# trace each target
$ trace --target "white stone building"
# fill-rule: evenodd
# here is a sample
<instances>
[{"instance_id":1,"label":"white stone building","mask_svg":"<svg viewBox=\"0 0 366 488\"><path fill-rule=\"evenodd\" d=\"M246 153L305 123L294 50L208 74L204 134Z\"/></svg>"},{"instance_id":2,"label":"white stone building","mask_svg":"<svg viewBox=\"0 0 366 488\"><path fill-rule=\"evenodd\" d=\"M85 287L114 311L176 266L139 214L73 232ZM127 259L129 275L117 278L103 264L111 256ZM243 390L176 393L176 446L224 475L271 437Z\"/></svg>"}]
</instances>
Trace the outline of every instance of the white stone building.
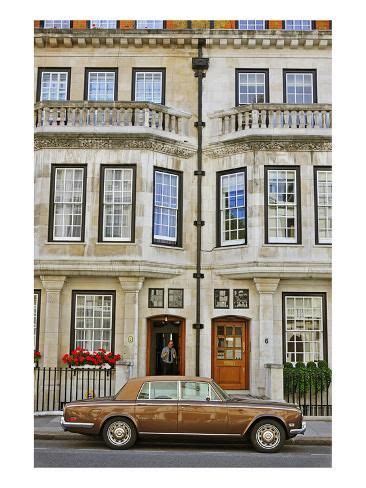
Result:
<instances>
[{"instance_id":1,"label":"white stone building","mask_svg":"<svg viewBox=\"0 0 366 488\"><path fill-rule=\"evenodd\" d=\"M61 356L79 344L93 351L101 347L121 353L131 375L160 374L159 352L169 337L174 339L178 354L178 374L213 376L224 388L281 398L283 362L331 360L331 34L328 21L269 21L264 24L239 21L230 28L220 28L221 24L206 26L167 21L163 25L83 22L44 21L35 25L35 348L42 353L42 366L61 366ZM280 28L271 29L271 22L283 22ZM200 115L200 81L202 85L201 120Z\"/></svg>"}]
</instances>

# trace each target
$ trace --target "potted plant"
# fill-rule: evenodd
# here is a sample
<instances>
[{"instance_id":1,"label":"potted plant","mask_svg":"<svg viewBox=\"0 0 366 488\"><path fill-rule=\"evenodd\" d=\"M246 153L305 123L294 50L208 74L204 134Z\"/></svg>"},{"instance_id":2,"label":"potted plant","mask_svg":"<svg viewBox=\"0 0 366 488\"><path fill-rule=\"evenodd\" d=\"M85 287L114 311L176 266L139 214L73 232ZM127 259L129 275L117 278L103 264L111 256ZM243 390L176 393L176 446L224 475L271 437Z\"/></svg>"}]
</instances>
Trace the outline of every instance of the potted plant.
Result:
<instances>
[{"instance_id":1,"label":"potted plant","mask_svg":"<svg viewBox=\"0 0 366 488\"><path fill-rule=\"evenodd\" d=\"M122 357L118 354L115 354L111 352L108 352L104 349L98 349L97 351L91 352L84 348L79 346L72 350L70 354L66 353L62 358L63 363L68 365L74 368L76 367L93 368L97 367L104 368L112 368L115 364Z\"/></svg>"},{"instance_id":2,"label":"potted plant","mask_svg":"<svg viewBox=\"0 0 366 488\"><path fill-rule=\"evenodd\" d=\"M41 358L42 357L40 352L35 350L34 351L34 366L37 367L38 367L38 363Z\"/></svg>"}]
</instances>

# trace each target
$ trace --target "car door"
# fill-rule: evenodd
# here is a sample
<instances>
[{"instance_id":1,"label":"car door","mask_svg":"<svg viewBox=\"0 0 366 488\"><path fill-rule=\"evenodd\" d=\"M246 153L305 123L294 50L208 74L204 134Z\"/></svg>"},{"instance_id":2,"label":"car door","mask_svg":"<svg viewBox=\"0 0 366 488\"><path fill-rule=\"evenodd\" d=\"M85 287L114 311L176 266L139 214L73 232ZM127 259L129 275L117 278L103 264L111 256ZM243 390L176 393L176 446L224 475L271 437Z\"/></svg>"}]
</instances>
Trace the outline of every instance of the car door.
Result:
<instances>
[{"instance_id":1,"label":"car door","mask_svg":"<svg viewBox=\"0 0 366 488\"><path fill-rule=\"evenodd\" d=\"M139 433L177 433L177 411L178 389L177 381L152 381L143 384L136 401L135 408L135 416L138 426Z\"/></svg>"},{"instance_id":2,"label":"car door","mask_svg":"<svg viewBox=\"0 0 366 488\"><path fill-rule=\"evenodd\" d=\"M186 434L225 434L227 429L227 411L226 402L222 401L209 382L197 381L180 381L179 388L180 394L178 404L178 432Z\"/></svg>"}]
</instances>

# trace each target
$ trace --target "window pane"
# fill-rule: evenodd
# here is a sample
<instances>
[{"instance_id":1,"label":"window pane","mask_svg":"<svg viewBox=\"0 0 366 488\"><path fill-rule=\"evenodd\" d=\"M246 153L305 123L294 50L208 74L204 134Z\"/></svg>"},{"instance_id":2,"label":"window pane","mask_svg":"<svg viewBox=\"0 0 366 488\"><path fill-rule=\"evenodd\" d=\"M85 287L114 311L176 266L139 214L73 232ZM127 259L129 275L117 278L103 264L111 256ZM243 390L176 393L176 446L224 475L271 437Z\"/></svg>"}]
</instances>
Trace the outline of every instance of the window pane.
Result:
<instances>
[{"instance_id":1,"label":"window pane","mask_svg":"<svg viewBox=\"0 0 366 488\"><path fill-rule=\"evenodd\" d=\"M286 73L286 97L287 103L300 104L309 104L313 103L313 73L298 73L294 74Z\"/></svg>"},{"instance_id":2,"label":"window pane","mask_svg":"<svg viewBox=\"0 0 366 488\"><path fill-rule=\"evenodd\" d=\"M70 28L70 21L68 20L44 20L44 28L58 28L63 29Z\"/></svg>"},{"instance_id":3,"label":"window pane","mask_svg":"<svg viewBox=\"0 0 366 488\"><path fill-rule=\"evenodd\" d=\"M141 29L162 29L163 27L163 21L155 20L140 20L136 21L136 28Z\"/></svg>"},{"instance_id":4,"label":"window pane","mask_svg":"<svg viewBox=\"0 0 366 488\"><path fill-rule=\"evenodd\" d=\"M159 382L151 382L150 387L150 399L167 399L176 400L178 399L177 388L177 382L172 381L168 381L164 382L163 381Z\"/></svg>"},{"instance_id":5,"label":"window pane","mask_svg":"<svg viewBox=\"0 0 366 488\"><path fill-rule=\"evenodd\" d=\"M164 173L160 171L155 171L154 200L154 238L171 242L177 242L177 237L178 202L178 175L168 173Z\"/></svg>"},{"instance_id":6,"label":"window pane","mask_svg":"<svg viewBox=\"0 0 366 488\"><path fill-rule=\"evenodd\" d=\"M245 183L245 177L244 172L239 172L222 175L220 179L220 197L221 241L221 245L242 244L246 242L245 236L246 228L246 206Z\"/></svg>"},{"instance_id":7,"label":"window pane","mask_svg":"<svg viewBox=\"0 0 366 488\"><path fill-rule=\"evenodd\" d=\"M40 101L58 101L67 100L68 72L59 72L51 71L53 72L42 71L41 82Z\"/></svg>"},{"instance_id":8,"label":"window pane","mask_svg":"<svg viewBox=\"0 0 366 488\"><path fill-rule=\"evenodd\" d=\"M104 168L104 188L103 211L103 240L117 240L126 241L131 240L132 224L132 210L133 172L132 168L122 168L118 169L112 168Z\"/></svg>"},{"instance_id":9,"label":"window pane","mask_svg":"<svg viewBox=\"0 0 366 488\"><path fill-rule=\"evenodd\" d=\"M238 84L239 94L239 104L258 103L263 103L265 100L265 94L266 78L265 73L253 73L239 72Z\"/></svg>"},{"instance_id":10,"label":"window pane","mask_svg":"<svg viewBox=\"0 0 366 488\"><path fill-rule=\"evenodd\" d=\"M155 103L162 103L162 71L152 72L145 72L141 71L135 73L135 101L145 101Z\"/></svg>"},{"instance_id":11,"label":"window pane","mask_svg":"<svg viewBox=\"0 0 366 488\"><path fill-rule=\"evenodd\" d=\"M242 30L261 30L265 29L265 21L261 20L239 20L238 23L238 28Z\"/></svg>"},{"instance_id":12,"label":"window pane","mask_svg":"<svg viewBox=\"0 0 366 488\"><path fill-rule=\"evenodd\" d=\"M317 196L317 213L318 223L317 221L318 229L318 243L332 243L332 174L331 170L317 170L316 174Z\"/></svg>"},{"instance_id":13,"label":"window pane","mask_svg":"<svg viewBox=\"0 0 366 488\"><path fill-rule=\"evenodd\" d=\"M209 383L199 382L181 382L181 399L183 400L204 401L210 397L209 387Z\"/></svg>"},{"instance_id":14,"label":"window pane","mask_svg":"<svg viewBox=\"0 0 366 488\"><path fill-rule=\"evenodd\" d=\"M114 101L115 79L115 72L109 71L104 72L88 72L88 100L93 101Z\"/></svg>"},{"instance_id":15,"label":"window pane","mask_svg":"<svg viewBox=\"0 0 366 488\"><path fill-rule=\"evenodd\" d=\"M90 20L90 28L112 29L115 29L117 26L117 22L114 20Z\"/></svg>"}]
</instances>

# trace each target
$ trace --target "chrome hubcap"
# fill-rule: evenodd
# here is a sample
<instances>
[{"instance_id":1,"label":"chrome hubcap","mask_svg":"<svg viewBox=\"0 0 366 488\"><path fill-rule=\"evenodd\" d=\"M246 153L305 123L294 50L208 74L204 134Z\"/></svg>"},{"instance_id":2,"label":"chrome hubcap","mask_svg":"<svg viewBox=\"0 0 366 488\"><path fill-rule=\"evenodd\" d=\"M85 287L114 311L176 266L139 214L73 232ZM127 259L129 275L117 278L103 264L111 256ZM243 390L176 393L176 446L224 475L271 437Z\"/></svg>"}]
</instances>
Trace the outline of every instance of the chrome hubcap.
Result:
<instances>
[{"instance_id":1,"label":"chrome hubcap","mask_svg":"<svg viewBox=\"0 0 366 488\"><path fill-rule=\"evenodd\" d=\"M108 438L112 444L120 446L126 444L130 440L131 436L131 428L126 422L122 421L114 421L109 427L107 433Z\"/></svg>"},{"instance_id":2,"label":"chrome hubcap","mask_svg":"<svg viewBox=\"0 0 366 488\"><path fill-rule=\"evenodd\" d=\"M256 439L259 445L263 448L268 449L272 449L276 447L280 442L280 437L281 435L279 429L275 426L271 424L263 424L258 430L256 434Z\"/></svg>"}]
</instances>

